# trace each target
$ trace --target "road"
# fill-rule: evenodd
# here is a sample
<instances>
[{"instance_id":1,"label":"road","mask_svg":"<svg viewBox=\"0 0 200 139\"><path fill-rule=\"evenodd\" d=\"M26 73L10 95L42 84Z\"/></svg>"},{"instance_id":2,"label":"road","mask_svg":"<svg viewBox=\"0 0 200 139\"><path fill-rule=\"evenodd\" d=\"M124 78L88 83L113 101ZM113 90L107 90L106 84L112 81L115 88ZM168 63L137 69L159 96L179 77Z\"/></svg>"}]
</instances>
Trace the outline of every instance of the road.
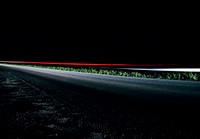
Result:
<instances>
[{"instance_id":1,"label":"road","mask_svg":"<svg viewBox=\"0 0 200 139\"><path fill-rule=\"evenodd\" d=\"M200 99L200 82L194 81L183 81L156 79L151 79L113 76L109 75L103 75L46 69L12 65L0 64L0 123L1 134L8 138L35 138L39 137L46 138L93 139L102 139L106 138L111 139L119 138L124 139L146 139L191 138L200 138L199 132L200 128L198 128L200 123L199 117Z\"/></svg>"}]
</instances>

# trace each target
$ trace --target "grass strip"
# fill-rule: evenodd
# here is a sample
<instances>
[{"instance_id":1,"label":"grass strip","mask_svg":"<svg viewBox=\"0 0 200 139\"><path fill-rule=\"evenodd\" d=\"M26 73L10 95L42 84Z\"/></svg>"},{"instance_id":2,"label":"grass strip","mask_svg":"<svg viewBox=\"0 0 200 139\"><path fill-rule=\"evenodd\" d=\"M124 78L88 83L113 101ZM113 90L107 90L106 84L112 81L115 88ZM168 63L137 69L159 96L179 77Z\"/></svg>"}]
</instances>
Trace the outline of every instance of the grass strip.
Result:
<instances>
[{"instance_id":1,"label":"grass strip","mask_svg":"<svg viewBox=\"0 0 200 139\"><path fill-rule=\"evenodd\" d=\"M174 72L156 71L135 71L119 69L98 68L88 67L66 67L56 66L32 65L22 64L18 64L16 65L28 66L38 68L45 68L59 70L71 71L82 72L99 74L112 75L120 76L133 77L151 78L163 79L176 80L187 80L196 81L200 81L200 73L196 72Z\"/></svg>"}]
</instances>

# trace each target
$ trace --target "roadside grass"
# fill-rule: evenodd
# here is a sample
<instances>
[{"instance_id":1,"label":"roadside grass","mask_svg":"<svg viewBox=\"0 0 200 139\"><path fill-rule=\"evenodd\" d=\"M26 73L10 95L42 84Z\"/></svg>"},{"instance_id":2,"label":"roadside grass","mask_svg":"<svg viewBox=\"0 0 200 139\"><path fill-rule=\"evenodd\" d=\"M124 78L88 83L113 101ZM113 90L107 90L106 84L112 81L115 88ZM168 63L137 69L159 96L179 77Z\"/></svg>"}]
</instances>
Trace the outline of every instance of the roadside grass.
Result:
<instances>
[{"instance_id":1,"label":"roadside grass","mask_svg":"<svg viewBox=\"0 0 200 139\"><path fill-rule=\"evenodd\" d=\"M34 65L20 64L16 64L18 65L29 66L39 68L45 68L59 70L71 71L82 72L99 74L112 75L120 76L133 77L151 78L165 79L174 80L187 80L196 81L200 81L200 73L196 72L173 72L155 71L137 71L118 69L101 68L87 67L68 67L54 66Z\"/></svg>"}]
</instances>

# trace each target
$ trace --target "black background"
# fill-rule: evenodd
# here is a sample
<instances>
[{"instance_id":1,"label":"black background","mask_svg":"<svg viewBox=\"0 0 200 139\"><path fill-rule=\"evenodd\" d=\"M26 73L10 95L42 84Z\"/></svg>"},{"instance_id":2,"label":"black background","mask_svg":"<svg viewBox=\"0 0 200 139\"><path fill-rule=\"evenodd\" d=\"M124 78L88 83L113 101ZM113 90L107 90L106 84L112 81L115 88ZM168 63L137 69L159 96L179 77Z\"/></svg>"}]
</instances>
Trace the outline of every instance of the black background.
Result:
<instances>
[{"instance_id":1,"label":"black background","mask_svg":"<svg viewBox=\"0 0 200 139\"><path fill-rule=\"evenodd\" d=\"M144 10L138 9L129 9L125 11L121 9L106 12L102 10L98 11L83 9L75 11L71 10L64 10L57 7L54 12L43 9L38 12L34 10L26 12L24 10L5 14L4 20L0 34L0 43L1 47L0 56L0 60L44 61L54 61L77 62L110 63L139 63L146 64L150 63L169 64L199 65L198 58L199 55L198 50L198 38L197 19L193 13L189 13L179 9L173 11L169 9L162 10L162 6L160 9L155 9L150 7Z\"/></svg>"}]
</instances>

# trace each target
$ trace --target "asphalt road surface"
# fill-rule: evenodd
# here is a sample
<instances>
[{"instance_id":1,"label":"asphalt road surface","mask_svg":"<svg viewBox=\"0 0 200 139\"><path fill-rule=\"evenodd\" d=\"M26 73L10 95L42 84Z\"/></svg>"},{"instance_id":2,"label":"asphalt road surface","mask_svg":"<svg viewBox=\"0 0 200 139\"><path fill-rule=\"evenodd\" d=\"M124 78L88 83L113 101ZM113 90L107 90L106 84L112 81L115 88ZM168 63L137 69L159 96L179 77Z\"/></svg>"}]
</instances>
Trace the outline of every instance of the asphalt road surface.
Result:
<instances>
[{"instance_id":1,"label":"asphalt road surface","mask_svg":"<svg viewBox=\"0 0 200 139\"><path fill-rule=\"evenodd\" d=\"M78 139L180 139L200 139L200 82L196 81L183 81L156 79L152 79L125 77L74 72L68 71L62 71L46 69L0 64L0 135L4 138L16 138L20 139L25 138L55 138Z\"/></svg>"}]
</instances>

